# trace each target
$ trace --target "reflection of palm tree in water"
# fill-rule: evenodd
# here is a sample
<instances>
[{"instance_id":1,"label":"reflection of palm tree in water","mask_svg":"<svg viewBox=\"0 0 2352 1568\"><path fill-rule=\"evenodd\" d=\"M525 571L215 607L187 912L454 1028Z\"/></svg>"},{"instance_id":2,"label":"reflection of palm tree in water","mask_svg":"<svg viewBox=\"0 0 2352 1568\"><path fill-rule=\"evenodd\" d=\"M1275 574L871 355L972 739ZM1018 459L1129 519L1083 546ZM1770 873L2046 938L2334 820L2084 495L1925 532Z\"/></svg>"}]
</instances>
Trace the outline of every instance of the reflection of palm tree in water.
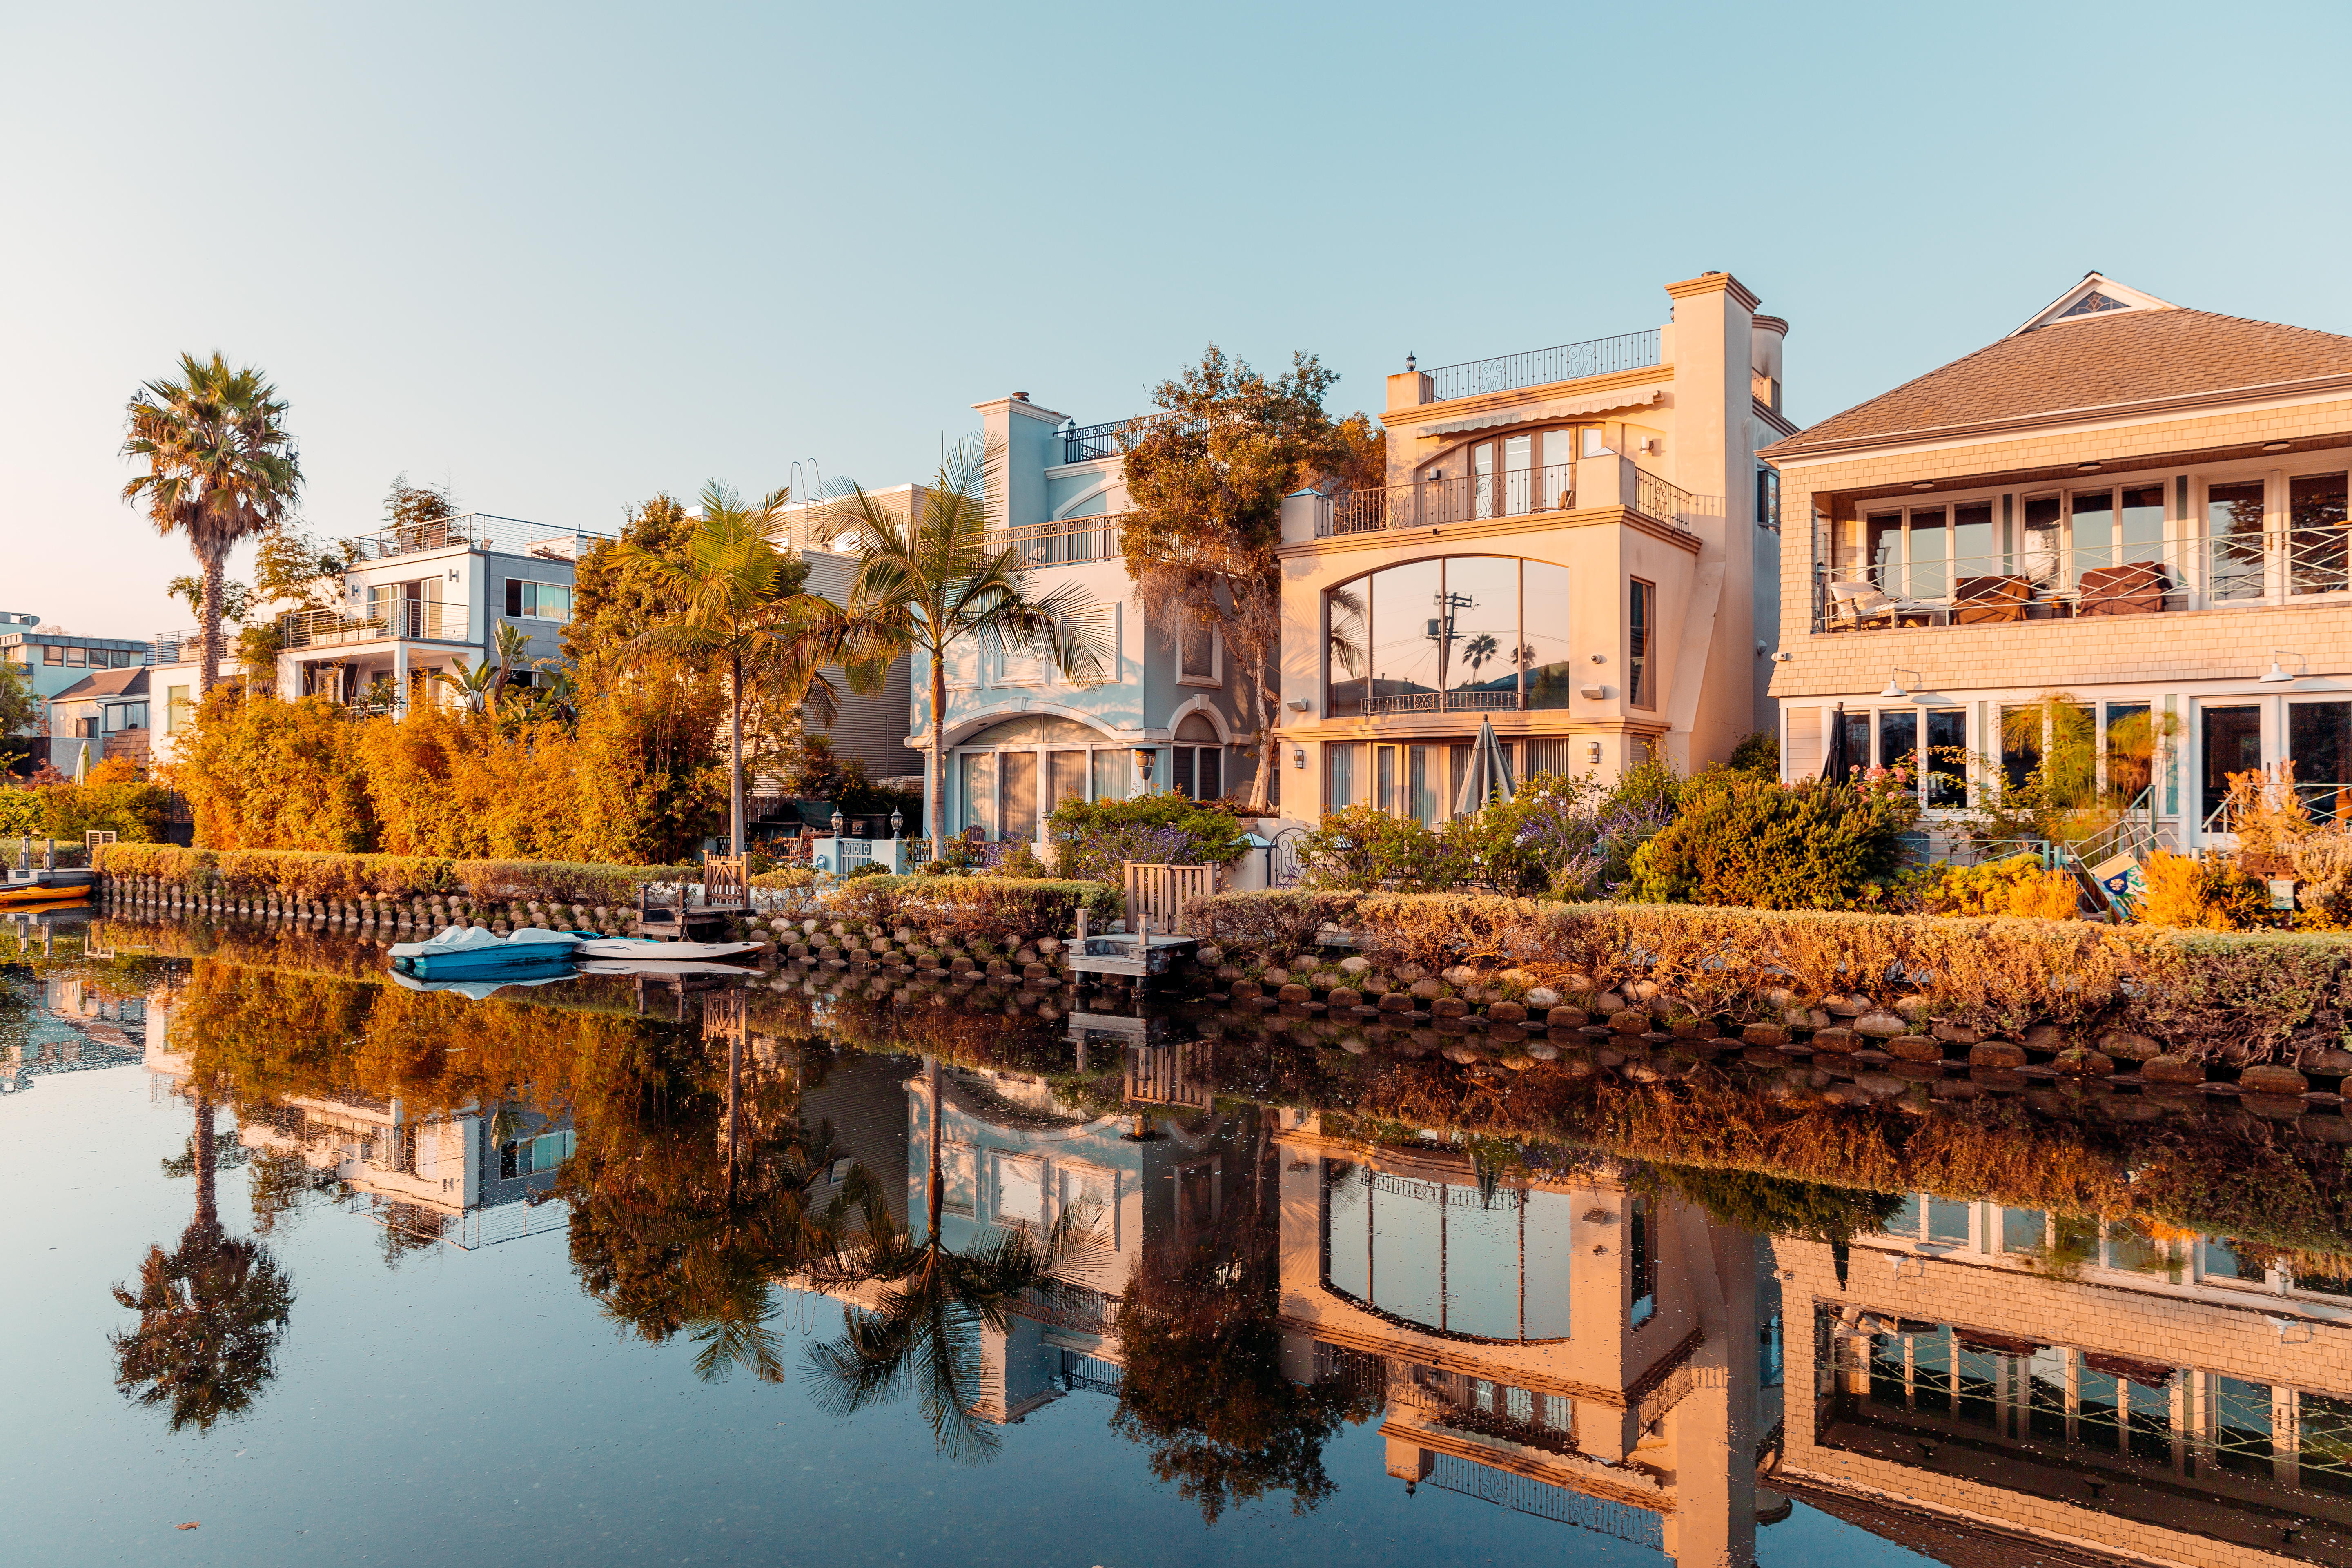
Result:
<instances>
[{"instance_id":1,"label":"reflection of palm tree in water","mask_svg":"<svg viewBox=\"0 0 2352 1568\"><path fill-rule=\"evenodd\" d=\"M173 1431L192 1424L203 1430L247 1408L274 1373L274 1352L288 1322L292 1297L289 1281L268 1248L251 1239L228 1237L218 1222L215 1184L218 1163L209 1089L200 1079L193 1087L196 1121L188 1162L197 1184L195 1215L173 1253L152 1246L141 1266L135 1290L120 1283L111 1288L117 1303L140 1314L136 1328L110 1336L117 1360L117 1385L142 1405L169 1405Z\"/></svg>"},{"instance_id":2,"label":"reflection of palm tree in water","mask_svg":"<svg viewBox=\"0 0 2352 1568\"><path fill-rule=\"evenodd\" d=\"M1083 1283L1105 1249L1090 1213L1064 1213L1040 1240L1019 1229L992 1227L968 1254L950 1250L942 1237L943 1197L941 1076L936 1057L925 1058L925 1075L930 1118L923 1238L916 1241L877 1199L867 1202L864 1230L854 1247L814 1272L818 1283L834 1287L880 1286L868 1308L845 1308L841 1337L809 1349L809 1373L814 1396L830 1414L845 1415L913 1389L941 1451L958 1461L979 1462L993 1458L1000 1438L972 1413L982 1373L982 1331L1009 1330L1014 1308L1031 1292Z\"/></svg>"}]
</instances>

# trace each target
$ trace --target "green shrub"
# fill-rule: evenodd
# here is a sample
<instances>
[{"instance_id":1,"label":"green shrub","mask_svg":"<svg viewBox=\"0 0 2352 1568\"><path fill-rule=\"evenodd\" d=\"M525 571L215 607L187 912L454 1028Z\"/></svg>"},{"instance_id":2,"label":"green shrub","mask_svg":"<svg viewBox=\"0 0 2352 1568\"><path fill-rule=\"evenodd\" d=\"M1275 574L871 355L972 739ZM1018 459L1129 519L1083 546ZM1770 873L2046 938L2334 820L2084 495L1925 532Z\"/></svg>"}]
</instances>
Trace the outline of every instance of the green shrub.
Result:
<instances>
[{"instance_id":1,"label":"green shrub","mask_svg":"<svg viewBox=\"0 0 2352 1568\"><path fill-rule=\"evenodd\" d=\"M455 861L440 858L290 850L210 850L163 845L120 843L102 848L98 864L109 878L150 878L198 893L217 892L232 898L272 896L316 900L385 895L405 897L458 892L483 902L546 901L618 907L634 903L636 888L644 883L688 881L700 878L700 866L622 867L565 862Z\"/></svg>"},{"instance_id":2,"label":"green shrub","mask_svg":"<svg viewBox=\"0 0 2352 1568\"><path fill-rule=\"evenodd\" d=\"M1699 774L1682 787L1678 816L1634 853L1631 897L1643 902L1725 904L1759 909L1843 909L1882 899L1905 864L1903 837L1916 819L1916 808L1904 796L1873 789L1811 783L1790 787L1719 770Z\"/></svg>"},{"instance_id":3,"label":"green shrub","mask_svg":"<svg viewBox=\"0 0 2352 1568\"><path fill-rule=\"evenodd\" d=\"M1045 880L987 876L938 877L880 875L846 879L829 901L845 920L870 921L886 927L907 921L946 921L962 931L992 940L1074 936L1078 909L1084 907L1098 928L1121 916L1124 906L1123 891L1092 880Z\"/></svg>"},{"instance_id":4,"label":"green shrub","mask_svg":"<svg viewBox=\"0 0 2352 1568\"><path fill-rule=\"evenodd\" d=\"M1390 815L1369 805L1354 805L1327 814L1299 846L1302 884L1322 890L1391 889L1402 891L1430 891L1451 888L1465 879L1465 839L1437 833L1415 819Z\"/></svg>"},{"instance_id":5,"label":"green shrub","mask_svg":"<svg viewBox=\"0 0 2352 1568\"><path fill-rule=\"evenodd\" d=\"M0 837L40 837L47 816L46 805L39 792L27 788L0 786Z\"/></svg>"},{"instance_id":6,"label":"green shrub","mask_svg":"<svg viewBox=\"0 0 2352 1568\"><path fill-rule=\"evenodd\" d=\"M1238 818L1229 810L1171 792L1122 800L1066 800L1055 807L1049 819L1049 836L1057 847L1059 870L1063 876L1121 885L1125 861L1181 865L1227 865L1248 847Z\"/></svg>"},{"instance_id":7,"label":"green shrub","mask_svg":"<svg viewBox=\"0 0 2352 1568\"><path fill-rule=\"evenodd\" d=\"M889 868L882 862L868 860L854 868L845 874L844 880L852 880L867 877L891 875ZM808 885L805 877L803 882L791 884L770 884L763 879L757 879L763 885Z\"/></svg>"},{"instance_id":8,"label":"green shrub","mask_svg":"<svg viewBox=\"0 0 2352 1568\"><path fill-rule=\"evenodd\" d=\"M1780 771L1780 749L1776 734L1770 731L1757 731L1745 737L1733 750L1727 764L1731 771L1753 777L1778 782Z\"/></svg>"}]
</instances>

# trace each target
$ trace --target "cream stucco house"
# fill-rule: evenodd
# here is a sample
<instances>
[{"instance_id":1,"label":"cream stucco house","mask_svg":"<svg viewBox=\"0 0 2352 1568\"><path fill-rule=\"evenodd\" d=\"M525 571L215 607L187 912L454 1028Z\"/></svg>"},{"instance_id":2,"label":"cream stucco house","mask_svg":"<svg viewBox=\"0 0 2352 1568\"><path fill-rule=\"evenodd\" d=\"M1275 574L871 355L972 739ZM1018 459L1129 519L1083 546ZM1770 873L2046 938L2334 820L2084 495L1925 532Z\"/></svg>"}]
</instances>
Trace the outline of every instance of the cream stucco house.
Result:
<instances>
[{"instance_id":1,"label":"cream stucco house","mask_svg":"<svg viewBox=\"0 0 2352 1568\"><path fill-rule=\"evenodd\" d=\"M1489 720L1520 771L1612 775L1653 752L1687 769L1723 760L1746 734L1770 722L1766 689L1779 592L1773 489L1755 451L1792 428L1780 413L1785 321L1757 314L1758 298L1729 273L1713 272L1667 286L1673 320L1646 331L1388 378L1389 483L1380 489L1291 497L1283 513L1285 816L1312 822L1325 810L1360 803L1433 824L1453 815L1474 735Z\"/></svg>"},{"instance_id":2,"label":"cream stucco house","mask_svg":"<svg viewBox=\"0 0 2352 1568\"><path fill-rule=\"evenodd\" d=\"M2336 816L2352 776L2352 570L2346 481L2352 466L2352 338L2184 308L2092 272L1997 342L1771 446L1790 546L1782 558L1780 658L1770 689L1781 707L1783 773L1792 780L1817 773L1841 709L1850 763L1911 765L1929 819L1980 803L1989 785L2031 773L2042 731L2002 717L2055 695L2072 700L2105 737L2171 729L2153 756L2117 739L2100 748L2103 784L2155 813L2160 840L2186 849L2224 836L2228 773L2289 761L2315 811Z\"/></svg>"}]
</instances>

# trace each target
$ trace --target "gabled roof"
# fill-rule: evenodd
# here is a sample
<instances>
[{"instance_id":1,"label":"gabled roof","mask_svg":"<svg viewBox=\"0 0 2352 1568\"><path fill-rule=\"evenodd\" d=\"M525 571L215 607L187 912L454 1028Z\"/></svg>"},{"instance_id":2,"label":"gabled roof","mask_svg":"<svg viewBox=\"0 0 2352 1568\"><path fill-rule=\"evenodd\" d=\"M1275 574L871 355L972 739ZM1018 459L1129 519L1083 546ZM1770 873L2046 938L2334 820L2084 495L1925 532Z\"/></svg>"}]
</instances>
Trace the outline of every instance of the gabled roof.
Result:
<instances>
[{"instance_id":1,"label":"gabled roof","mask_svg":"<svg viewBox=\"0 0 2352 1568\"><path fill-rule=\"evenodd\" d=\"M2009 336L1762 449L1764 457L1792 458L1843 449L2000 430L2006 426L2158 409L2176 401L2205 402L2268 396L2341 382L2352 388L2352 337L2174 306L2093 273Z\"/></svg>"},{"instance_id":2,"label":"gabled roof","mask_svg":"<svg viewBox=\"0 0 2352 1568\"><path fill-rule=\"evenodd\" d=\"M89 676L64 689L48 700L53 703L141 696L148 693L148 668L142 666L103 670Z\"/></svg>"}]
</instances>

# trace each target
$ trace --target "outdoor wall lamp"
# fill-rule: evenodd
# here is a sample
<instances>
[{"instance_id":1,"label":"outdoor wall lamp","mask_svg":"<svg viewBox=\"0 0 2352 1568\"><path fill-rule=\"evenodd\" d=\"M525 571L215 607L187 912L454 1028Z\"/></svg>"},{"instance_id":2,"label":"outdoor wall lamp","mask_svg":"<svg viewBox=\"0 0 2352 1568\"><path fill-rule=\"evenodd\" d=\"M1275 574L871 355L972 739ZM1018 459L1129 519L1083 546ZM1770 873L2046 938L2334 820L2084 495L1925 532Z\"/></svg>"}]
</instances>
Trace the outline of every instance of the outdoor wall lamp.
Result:
<instances>
[{"instance_id":1,"label":"outdoor wall lamp","mask_svg":"<svg viewBox=\"0 0 2352 1568\"><path fill-rule=\"evenodd\" d=\"M1294 769L1304 770L1307 765L1307 757L1303 747L1298 747L1294 750Z\"/></svg>"},{"instance_id":2,"label":"outdoor wall lamp","mask_svg":"<svg viewBox=\"0 0 2352 1568\"><path fill-rule=\"evenodd\" d=\"M1157 751L1151 748L1139 747L1133 751L1143 783L1148 787L1151 778Z\"/></svg>"},{"instance_id":3,"label":"outdoor wall lamp","mask_svg":"<svg viewBox=\"0 0 2352 1568\"><path fill-rule=\"evenodd\" d=\"M1897 667L1891 671L1887 686L1879 695L1882 700L1901 700L1908 695L1899 678L1907 675L1911 677L1911 689L1916 691L1924 682L1916 670Z\"/></svg>"},{"instance_id":4,"label":"outdoor wall lamp","mask_svg":"<svg viewBox=\"0 0 2352 1568\"><path fill-rule=\"evenodd\" d=\"M903 812L895 806L889 818L892 830L892 836L895 840L901 836L904 824Z\"/></svg>"},{"instance_id":5,"label":"outdoor wall lamp","mask_svg":"<svg viewBox=\"0 0 2352 1568\"><path fill-rule=\"evenodd\" d=\"M837 807L832 816L831 825L836 837L842 835L845 826L845 816Z\"/></svg>"},{"instance_id":6,"label":"outdoor wall lamp","mask_svg":"<svg viewBox=\"0 0 2352 1568\"><path fill-rule=\"evenodd\" d=\"M2259 683L2273 685L2289 684L2299 679L2307 668L2307 658L2296 651L2273 648L2272 652L2273 661L2268 671L2260 678ZM2283 667L2282 657L2297 659L2298 669L2291 674Z\"/></svg>"},{"instance_id":7,"label":"outdoor wall lamp","mask_svg":"<svg viewBox=\"0 0 2352 1568\"><path fill-rule=\"evenodd\" d=\"M1309 711L1312 705L1310 701L1303 699L1290 700L1287 705L1294 711L1304 714Z\"/></svg>"},{"instance_id":8,"label":"outdoor wall lamp","mask_svg":"<svg viewBox=\"0 0 2352 1568\"><path fill-rule=\"evenodd\" d=\"M1587 757L1589 764L1597 765L1601 761L1602 750L1601 742L1595 741L1587 742Z\"/></svg>"}]
</instances>

